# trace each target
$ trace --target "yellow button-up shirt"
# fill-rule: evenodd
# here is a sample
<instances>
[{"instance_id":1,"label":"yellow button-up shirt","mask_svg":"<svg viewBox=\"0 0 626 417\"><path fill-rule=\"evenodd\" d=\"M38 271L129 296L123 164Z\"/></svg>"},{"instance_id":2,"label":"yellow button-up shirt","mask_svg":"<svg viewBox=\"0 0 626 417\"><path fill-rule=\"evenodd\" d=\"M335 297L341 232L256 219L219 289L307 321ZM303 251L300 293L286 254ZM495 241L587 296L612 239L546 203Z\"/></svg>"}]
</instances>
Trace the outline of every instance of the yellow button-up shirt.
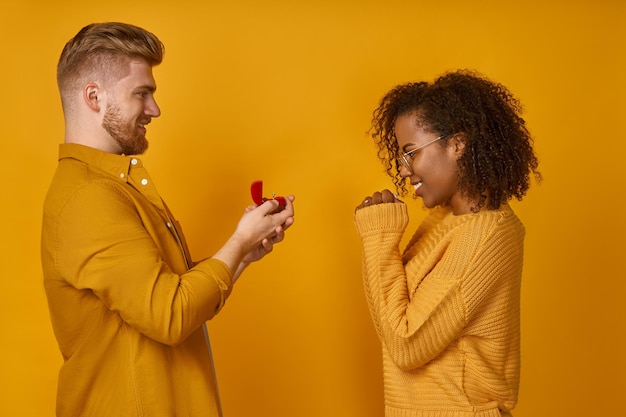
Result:
<instances>
[{"instance_id":1,"label":"yellow button-up shirt","mask_svg":"<svg viewBox=\"0 0 626 417\"><path fill-rule=\"evenodd\" d=\"M232 272L220 261L211 258L192 265L184 243L184 238L139 159L105 152L75 144L61 144L59 154L59 164L45 201L42 230L42 265L52 324L64 361L59 374L57 404L57 417L102 416L204 416L219 416L219 402L210 351L204 331L204 323L221 309L232 288Z\"/></svg>"}]
</instances>

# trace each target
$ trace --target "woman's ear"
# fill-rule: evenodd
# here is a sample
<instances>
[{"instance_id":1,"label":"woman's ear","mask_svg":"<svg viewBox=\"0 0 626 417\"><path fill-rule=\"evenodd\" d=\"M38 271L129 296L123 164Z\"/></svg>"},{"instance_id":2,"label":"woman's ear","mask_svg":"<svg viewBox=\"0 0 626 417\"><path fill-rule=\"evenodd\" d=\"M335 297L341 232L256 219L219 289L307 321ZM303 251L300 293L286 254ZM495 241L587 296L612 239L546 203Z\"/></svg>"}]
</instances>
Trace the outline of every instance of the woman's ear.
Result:
<instances>
[{"instance_id":1,"label":"woman's ear","mask_svg":"<svg viewBox=\"0 0 626 417\"><path fill-rule=\"evenodd\" d=\"M467 136L464 132L459 132L450 137L448 142L450 147L458 158L459 158L463 155L465 148Z\"/></svg>"}]
</instances>

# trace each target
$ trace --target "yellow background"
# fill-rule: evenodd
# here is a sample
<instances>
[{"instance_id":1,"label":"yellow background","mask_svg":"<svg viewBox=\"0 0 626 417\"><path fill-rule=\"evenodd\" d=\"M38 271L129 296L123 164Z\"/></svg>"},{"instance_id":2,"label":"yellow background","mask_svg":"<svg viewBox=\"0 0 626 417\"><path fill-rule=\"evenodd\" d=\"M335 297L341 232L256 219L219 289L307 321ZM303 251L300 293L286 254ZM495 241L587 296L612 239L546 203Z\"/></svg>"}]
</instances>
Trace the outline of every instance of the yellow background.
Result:
<instances>
[{"instance_id":1,"label":"yellow background","mask_svg":"<svg viewBox=\"0 0 626 417\"><path fill-rule=\"evenodd\" d=\"M42 201L56 164L57 145L63 138L62 115L55 82L55 65L63 44L84 25L96 21L118 20L134 23L155 32L167 46L165 62L155 70L162 116L148 127L151 147L143 158L164 197L185 228L194 258L210 256L232 231L249 198L249 182L263 178L267 193L296 194L297 221L286 239L265 262L253 266L238 283L225 309L210 325L225 416L307 417L311 416L371 417L383 415L380 345L374 334L361 287L359 242L352 222L353 209L367 193L390 186L366 134L372 111L383 94L398 83L432 78L451 68L472 68L508 86L524 103L528 124L535 137L544 183L532 187L525 202L513 205L527 228L522 308L523 366L517 417L624 415L625 376L625 204L626 72L626 4L623 0L510 2L449 0L317 1L89 1L0 0L0 174L3 181L1 259L3 271L0 302L0 416L53 416L57 372L61 361L49 322L39 262L39 232ZM425 214L419 202L410 201L413 228Z\"/></svg>"}]
</instances>

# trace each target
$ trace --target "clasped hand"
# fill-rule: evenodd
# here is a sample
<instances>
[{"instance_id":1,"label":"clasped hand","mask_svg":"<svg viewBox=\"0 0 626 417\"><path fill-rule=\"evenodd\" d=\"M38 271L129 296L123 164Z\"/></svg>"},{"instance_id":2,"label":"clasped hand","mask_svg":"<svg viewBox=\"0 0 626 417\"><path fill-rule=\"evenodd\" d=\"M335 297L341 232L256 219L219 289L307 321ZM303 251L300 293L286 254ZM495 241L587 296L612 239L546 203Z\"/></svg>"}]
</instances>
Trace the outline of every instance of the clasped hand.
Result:
<instances>
[{"instance_id":1,"label":"clasped hand","mask_svg":"<svg viewBox=\"0 0 626 417\"><path fill-rule=\"evenodd\" d=\"M387 189L385 189L380 192L375 192L373 195L365 197L361 204L357 206L355 210L358 210L365 207L378 204L387 203L404 203L396 197L392 192Z\"/></svg>"}]
</instances>

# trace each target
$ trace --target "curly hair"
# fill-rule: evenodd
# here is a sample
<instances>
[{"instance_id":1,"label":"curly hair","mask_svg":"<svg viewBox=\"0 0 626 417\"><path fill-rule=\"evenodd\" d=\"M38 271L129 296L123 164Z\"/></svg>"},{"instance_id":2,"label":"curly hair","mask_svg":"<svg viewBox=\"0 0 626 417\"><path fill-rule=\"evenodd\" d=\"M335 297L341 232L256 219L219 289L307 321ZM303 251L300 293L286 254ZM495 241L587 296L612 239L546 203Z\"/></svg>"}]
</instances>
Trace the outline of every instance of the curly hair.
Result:
<instances>
[{"instance_id":1,"label":"curly hair","mask_svg":"<svg viewBox=\"0 0 626 417\"><path fill-rule=\"evenodd\" d=\"M378 147L378 156L400 195L407 195L406 180L400 176L400 166L397 160L399 150L394 131L395 122L399 116L414 113L417 117L417 123L427 131L440 135L463 134L465 145L462 156L458 159L459 175L458 187L463 194L480 202L478 209L486 203L487 208L496 209L514 197L520 201L529 189L531 172L539 182L542 176L538 171L538 160L533 149L533 140L521 115L523 107L504 85L492 82L472 71L459 70L444 74L431 83L425 82L409 83L397 86L386 94L373 114L370 133ZM439 146L446 146L448 141L444 138Z\"/></svg>"}]
</instances>

